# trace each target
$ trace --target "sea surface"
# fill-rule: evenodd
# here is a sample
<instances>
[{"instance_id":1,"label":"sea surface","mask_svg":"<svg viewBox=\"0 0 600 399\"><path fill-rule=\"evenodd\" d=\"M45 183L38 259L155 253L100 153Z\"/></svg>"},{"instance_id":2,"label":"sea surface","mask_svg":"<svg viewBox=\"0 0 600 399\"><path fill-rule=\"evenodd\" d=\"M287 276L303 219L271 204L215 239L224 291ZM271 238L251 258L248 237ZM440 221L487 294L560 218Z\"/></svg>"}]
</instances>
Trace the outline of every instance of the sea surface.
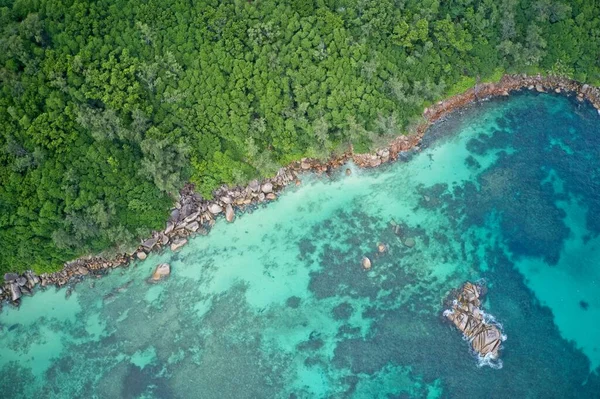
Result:
<instances>
[{"instance_id":1,"label":"sea surface","mask_svg":"<svg viewBox=\"0 0 600 399\"><path fill-rule=\"evenodd\" d=\"M347 177L342 168L331 177L304 174L301 186L288 188L277 201L239 215L232 225L220 219L208 236L195 238L178 252L165 251L100 278L88 278L76 286L67 300L65 290L48 289L24 299L20 309L5 307L0 316L0 398L551 398L600 398L600 115L589 104L556 95L523 93L473 105L430 127L420 151L403 154L398 162L368 171L348 165L353 173ZM487 366L474 355L460 333L442 316L448 292L465 282L484 279L488 291L483 306L502 326L507 338L500 353L501 361ZM166 280L152 286L146 282L156 264L170 262L173 274ZM360 267L363 255L373 260L369 272ZM387 244L388 252L379 255L377 243ZM408 238L414 240L414 247L405 245Z\"/></svg>"}]
</instances>

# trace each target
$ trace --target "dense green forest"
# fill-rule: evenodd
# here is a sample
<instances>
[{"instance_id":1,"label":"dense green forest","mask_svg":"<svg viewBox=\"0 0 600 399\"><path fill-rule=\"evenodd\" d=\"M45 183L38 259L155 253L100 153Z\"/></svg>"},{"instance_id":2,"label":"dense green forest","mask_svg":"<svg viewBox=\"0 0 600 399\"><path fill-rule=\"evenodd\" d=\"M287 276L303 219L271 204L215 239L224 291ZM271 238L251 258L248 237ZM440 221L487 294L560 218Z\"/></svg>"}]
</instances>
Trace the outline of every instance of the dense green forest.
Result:
<instances>
[{"instance_id":1,"label":"dense green forest","mask_svg":"<svg viewBox=\"0 0 600 399\"><path fill-rule=\"evenodd\" d=\"M205 196L222 183L241 183L255 177L273 174L279 166L304 156L321 157L353 147L361 152L417 125L425 105L473 85L476 79L495 79L504 72L555 73L595 84L600 83L600 4L591 0L455 0L297 0L293 1L73 0L0 0L0 271L32 269L38 272L56 270L64 261L85 253L98 253L108 248L122 250L152 229L162 228L179 187L191 180Z\"/></svg>"}]
</instances>

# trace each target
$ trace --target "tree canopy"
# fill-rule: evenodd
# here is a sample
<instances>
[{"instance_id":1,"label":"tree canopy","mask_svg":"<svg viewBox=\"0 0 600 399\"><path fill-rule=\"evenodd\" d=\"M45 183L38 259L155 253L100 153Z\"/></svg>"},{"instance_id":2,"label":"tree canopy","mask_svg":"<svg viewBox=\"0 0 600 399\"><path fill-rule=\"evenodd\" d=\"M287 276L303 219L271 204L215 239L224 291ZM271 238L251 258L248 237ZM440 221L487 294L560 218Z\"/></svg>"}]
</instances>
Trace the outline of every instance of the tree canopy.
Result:
<instances>
[{"instance_id":1,"label":"tree canopy","mask_svg":"<svg viewBox=\"0 0 600 399\"><path fill-rule=\"evenodd\" d=\"M223 183L242 183L254 177L273 174L279 166L304 156L323 157L347 149L350 142L361 152L385 138L400 134L417 121L424 107L480 77L484 80L503 72L550 72L593 83L600 83L600 4L590 0L463 0L448 2L436 0L313 0L298 1L246 0L193 2L177 0L0 0L0 271L32 269L38 272L54 270L67 259L125 245L162 226L176 193L186 180L193 182L204 196Z\"/></svg>"}]
</instances>

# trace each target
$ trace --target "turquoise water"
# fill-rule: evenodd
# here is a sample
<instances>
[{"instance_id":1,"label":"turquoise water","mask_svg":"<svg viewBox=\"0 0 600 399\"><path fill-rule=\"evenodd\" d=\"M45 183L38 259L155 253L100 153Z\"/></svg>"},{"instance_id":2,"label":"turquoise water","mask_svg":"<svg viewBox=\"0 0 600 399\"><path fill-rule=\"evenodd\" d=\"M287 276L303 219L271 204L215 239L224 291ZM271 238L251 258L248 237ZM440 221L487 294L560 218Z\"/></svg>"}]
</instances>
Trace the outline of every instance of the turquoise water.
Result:
<instances>
[{"instance_id":1,"label":"turquoise water","mask_svg":"<svg viewBox=\"0 0 600 399\"><path fill-rule=\"evenodd\" d=\"M301 186L288 189L276 202L239 216L232 225L219 221L208 236L195 238L177 253L164 252L98 279L90 278L76 286L67 300L64 291L46 290L24 300L20 310L5 308L0 315L0 396L8 398L466 398L600 398L600 198L599 193L600 117L591 107L560 96L521 94L472 106L429 129L421 152L405 154L400 162L369 171L353 169L351 177L341 171L331 179L306 175ZM483 307L501 323L508 338L501 349L502 369L481 366L459 333L442 316L446 294L466 281L485 278L489 291ZM145 282L155 266L163 261L172 264L172 276L154 286ZM360 268L363 255L372 258L371 271ZM387 243L389 252L378 254L377 243ZM412 249L403 243L409 237L416 241ZM398 235L392 224L400 225Z\"/></svg>"}]
</instances>

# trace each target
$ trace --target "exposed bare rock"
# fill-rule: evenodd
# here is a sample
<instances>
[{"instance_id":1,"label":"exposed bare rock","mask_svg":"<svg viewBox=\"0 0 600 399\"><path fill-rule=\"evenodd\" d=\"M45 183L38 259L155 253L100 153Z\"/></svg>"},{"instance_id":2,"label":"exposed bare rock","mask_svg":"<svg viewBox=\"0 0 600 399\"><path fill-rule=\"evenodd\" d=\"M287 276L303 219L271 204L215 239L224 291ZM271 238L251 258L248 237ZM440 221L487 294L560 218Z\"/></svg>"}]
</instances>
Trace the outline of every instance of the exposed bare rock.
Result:
<instances>
[{"instance_id":1,"label":"exposed bare rock","mask_svg":"<svg viewBox=\"0 0 600 399\"><path fill-rule=\"evenodd\" d=\"M18 279L18 274L14 273L6 273L4 276L4 278L5 282L9 283L14 281Z\"/></svg>"},{"instance_id":2,"label":"exposed bare rock","mask_svg":"<svg viewBox=\"0 0 600 399\"><path fill-rule=\"evenodd\" d=\"M454 291L449 299L452 300L452 307L443 313L463 334L470 342L473 350L481 356L490 356L493 360L497 358L500 347L505 338L502 334L498 325L488 322L484 316L484 312L481 308L482 286L467 281L458 291Z\"/></svg>"},{"instance_id":3,"label":"exposed bare rock","mask_svg":"<svg viewBox=\"0 0 600 399\"><path fill-rule=\"evenodd\" d=\"M233 207L230 205L232 204L227 204L225 213L226 217L226 220L231 223L234 219L235 217L235 213Z\"/></svg>"},{"instance_id":4,"label":"exposed bare rock","mask_svg":"<svg viewBox=\"0 0 600 399\"><path fill-rule=\"evenodd\" d=\"M248 188L253 192L258 192L260 189L260 183L257 181L259 180L253 180L249 183Z\"/></svg>"},{"instance_id":5,"label":"exposed bare rock","mask_svg":"<svg viewBox=\"0 0 600 399\"><path fill-rule=\"evenodd\" d=\"M138 251L136 254L137 258L140 260L145 260L147 258L147 254L146 253L142 251Z\"/></svg>"},{"instance_id":6,"label":"exposed bare rock","mask_svg":"<svg viewBox=\"0 0 600 399\"><path fill-rule=\"evenodd\" d=\"M196 220L199 216L200 215L200 211L196 211L184 219L185 224L186 223L190 223Z\"/></svg>"},{"instance_id":7,"label":"exposed bare rock","mask_svg":"<svg viewBox=\"0 0 600 399\"><path fill-rule=\"evenodd\" d=\"M182 239L177 239L171 244L170 248L172 251L176 251L188 243L187 239L180 238Z\"/></svg>"},{"instance_id":8,"label":"exposed bare rock","mask_svg":"<svg viewBox=\"0 0 600 399\"><path fill-rule=\"evenodd\" d=\"M11 299L13 302L18 300L21 296L21 290L18 284L13 282L13 283L10 284L11 298Z\"/></svg>"},{"instance_id":9,"label":"exposed bare rock","mask_svg":"<svg viewBox=\"0 0 600 399\"><path fill-rule=\"evenodd\" d=\"M179 220L180 216L180 212L179 209L174 209L173 211L172 209L169 219L169 221L171 221L175 223Z\"/></svg>"},{"instance_id":10,"label":"exposed bare rock","mask_svg":"<svg viewBox=\"0 0 600 399\"><path fill-rule=\"evenodd\" d=\"M270 193L266 195L266 199L269 200L275 200L277 197L277 195L273 193Z\"/></svg>"},{"instance_id":11,"label":"exposed bare rock","mask_svg":"<svg viewBox=\"0 0 600 399\"><path fill-rule=\"evenodd\" d=\"M221 206L215 203L214 203L210 205L209 204L208 210L213 214L218 214L222 212L223 210Z\"/></svg>"},{"instance_id":12,"label":"exposed bare rock","mask_svg":"<svg viewBox=\"0 0 600 399\"><path fill-rule=\"evenodd\" d=\"M166 234L170 234L173 230L175 226L173 222L169 221L170 222L167 222L166 228L164 232Z\"/></svg>"},{"instance_id":13,"label":"exposed bare rock","mask_svg":"<svg viewBox=\"0 0 600 399\"><path fill-rule=\"evenodd\" d=\"M199 227L199 223L196 221L195 221L186 226L186 228L188 231L195 232L197 231Z\"/></svg>"},{"instance_id":14,"label":"exposed bare rock","mask_svg":"<svg viewBox=\"0 0 600 399\"><path fill-rule=\"evenodd\" d=\"M220 198L221 202L223 202L225 204L231 204L233 201L231 197L227 196L224 196Z\"/></svg>"},{"instance_id":15,"label":"exposed bare rock","mask_svg":"<svg viewBox=\"0 0 600 399\"><path fill-rule=\"evenodd\" d=\"M261 192L260 194L259 192L258 198L260 202L263 202L265 199L265 194Z\"/></svg>"},{"instance_id":16,"label":"exposed bare rock","mask_svg":"<svg viewBox=\"0 0 600 399\"><path fill-rule=\"evenodd\" d=\"M171 271L170 265L167 263L162 263L158 265L157 265L150 279L149 278L149 282L157 282L163 279L164 279L170 275Z\"/></svg>"},{"instance_id":17,"label":"exposed bare rock","mask_svg":"<svg viewBox=\"0 0 600 399\"><path fill-rule=\"evenodd\" d=\"M263 184L261 189L263 193L267 194L272 192L273 191L273 187L272 183L268 182L264 183L266 184Z\"/></svg>"},{"instance_id":18,"label":"exposed bare rock","mask_svg":"<svg viewBox=\"0 0 600 399\"><path fill-rule=\"evenodd\" d=\"M154 237L149 239L148 239L142 243L142 246L149 251L155 246L158 241L158 239Z\"/></svg>"},{"instance_id":19,"label":"exposed bare rock","mask_svg":"<svg viewBox=\"0 0 600 399\"><path fill-rule=\"evenodd\" d=\"M371 260L367 257L366 256L362 258L362 267L366 270L368 270L372 267Z\"/></svg>"},{"instance_id":20,"label":"exposed bare rock","mask_svg":"<svg viewBox=\"0 0 600 399\"><path fill-rule=\"evenodd\" d=\"M166 234L162 234L160 238L161 245L164 246L168 244L169 240L169 238Z\"/></svg>"}]
</instances>

